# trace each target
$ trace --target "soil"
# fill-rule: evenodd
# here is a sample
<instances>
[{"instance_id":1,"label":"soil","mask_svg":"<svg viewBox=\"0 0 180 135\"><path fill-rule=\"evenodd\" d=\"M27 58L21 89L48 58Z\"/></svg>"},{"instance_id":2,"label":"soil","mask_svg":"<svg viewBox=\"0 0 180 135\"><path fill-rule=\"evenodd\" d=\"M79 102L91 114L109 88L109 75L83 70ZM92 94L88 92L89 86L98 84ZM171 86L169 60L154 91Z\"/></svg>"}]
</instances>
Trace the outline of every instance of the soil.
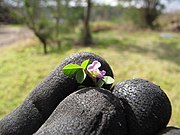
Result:
<instances>
[{"instance_id":1,"label":"soil","mask_svg":"<svg viewBox=\"0 0 180 135\"><path fill-rule=\"evenodd\" d=\"M1 25L0 28L0 47L4 47L12 45L17 42L28 39L28 38L32 38L33 36L33 32L29 29L25 27L16 27Z\"/></svg>"}]
</instances>

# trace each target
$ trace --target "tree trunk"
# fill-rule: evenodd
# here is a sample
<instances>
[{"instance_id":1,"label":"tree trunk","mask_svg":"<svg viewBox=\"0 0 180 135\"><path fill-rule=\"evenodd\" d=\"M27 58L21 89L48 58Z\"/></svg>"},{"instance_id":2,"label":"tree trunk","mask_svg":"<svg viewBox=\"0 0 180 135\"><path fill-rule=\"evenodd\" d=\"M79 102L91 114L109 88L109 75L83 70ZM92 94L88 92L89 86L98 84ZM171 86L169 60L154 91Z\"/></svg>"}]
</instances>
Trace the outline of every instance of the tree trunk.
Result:
<instances>
[{"instance_id":1,"label":"tree trunk","mask_svg":"<svg viewBox=\"0 0 180 135\"><path fill-rule=\"evenodd\" d=\"M47 42L46 38L45 38L42 36L37 32L35 32L35 34L39 39L43 45L44 54L47 54L48 53L47 48Z\"/></svg>"},{"instance_id":2,"label":"tree trunk","mask_svg":"<svg viewBox=\"0 0 180 135\"><path fill-rule=\"evenodd\" d=\"M59 37L60 31L59 33L60 19L60 0L55 1L57 2L57 6L56 13L57 11L56 16L56 40L57 38L56 42L58 46L58 48L60 48L61 42Z\"/></svg>"},{"instance_id":3,"label":"tree trunk","mask_svg":"<svg viewBox=\"0 0 180 135\"><path fill-rule=\"evenodd\" d=\"M49 53L47 51L47 43L46 42L47 41L43 42L44 54L45 54Z\"/></svg>"},{"instance_id":4,"label":"tree trunk","mask_svg":"<svg viewBox=\"0 0 180 135\"><path fill-rule=\"evenodd\" d=\"M154 28L154 24L153 23L156 19L158 16L158 11L157 6L160 5L159 0L146 0L145 3L144 15L146 23L148 26L149 27L152 29Z\"/></svg>"},{"instance_id":5,"label":"tree trunk","mask_svg":"<svg viewBox=\"0 0 180 135\"><path fill-rule=\"evenodd\" d=\"M87 7L85 8L84 17L84 34L83 32L84 36L83 34L84 38L83 36L83 42L85 46L92 44L92 39L89 23L90 19L91 7L92 5L91 0L87 0Z\"/></svg>"},{"instance_id":6,"label":"tree trunk","mask_svg":"<svg viewBox=\"0 0 180 135\"><path fill-rule=\"evenodd\" d=\"M43 45L43 48L44 54L45 54L49 53L47 51L47 43L46 39L44 39L40 37L39 38L40 40Z\"/></svg>"},{"instance_id":7,"label":"tree trunk","mask_svg":"<svg viewBox=\"0 0 180 135\"><path fill-rule=\"evenodd\" d=\"M144 14L144 18L145 16L146 25L151 28L152 28L153 24L153 20L154 21L151 14L152 14L150 10L151 9L145 9Z\"/></svg>"}]
</instances>

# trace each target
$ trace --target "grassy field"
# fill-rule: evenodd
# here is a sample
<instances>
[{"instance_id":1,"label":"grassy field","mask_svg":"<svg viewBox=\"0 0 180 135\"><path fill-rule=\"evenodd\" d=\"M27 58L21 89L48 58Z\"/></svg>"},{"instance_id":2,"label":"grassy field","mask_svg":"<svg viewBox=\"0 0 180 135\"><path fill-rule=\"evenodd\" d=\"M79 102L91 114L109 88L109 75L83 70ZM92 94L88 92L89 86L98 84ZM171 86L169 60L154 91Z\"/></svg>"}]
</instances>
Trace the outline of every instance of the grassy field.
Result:
<instances>
[{"instance_id":1,"label":"grassy field","mask_svg":"<svg viewBox=\"0 0 180 135\"><path fill-rule=\"evenodd\" d=\"M23 100L33 88L59 64L64 58L73 53L76 52L86 51L93 52L101 56L108 61L114 71L115 77L116 82L122 81L127 79L138 78L143 78L153 82L161 87L166 93L170 99L172 106L173 110L171 119L169 125L180 126L180 55L180 35L176 34L173 34L174 38L161 38L160 33L149 31L144 31L125 33L115 30L114 31L104 32L100 32L93 35L96 42L96 44L91 47L79 47L75 46L71 48L67 47L71 45L67 42L64 50L60 49L55 51L51 49L49 55L43 55L42 52L40 43L36 40L28 40L9 47L4 48L0 48L0 118L1 118L22 103Z\"/></svg>"}]
</instances>

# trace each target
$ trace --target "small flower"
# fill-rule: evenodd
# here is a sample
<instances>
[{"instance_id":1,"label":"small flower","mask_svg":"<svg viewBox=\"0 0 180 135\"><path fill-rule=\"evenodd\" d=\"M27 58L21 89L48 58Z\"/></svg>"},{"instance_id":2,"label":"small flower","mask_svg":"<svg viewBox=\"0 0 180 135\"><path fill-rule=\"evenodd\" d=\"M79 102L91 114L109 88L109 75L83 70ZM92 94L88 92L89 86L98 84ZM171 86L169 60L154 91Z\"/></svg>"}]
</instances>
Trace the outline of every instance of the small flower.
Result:
<instances>
[{"instance_id":1,"label":"small flower","mask_svg":"<svg viewBox=\"0 0 180 135\"><path fill-rule=\"evenodd\" d=\"M87 75L92 79L95 85L95 86L100 87L101 87L105 84L110 84L114 83L114 79L110 76L105 76L106 72L105 70L100 71L99 68L101 67L101 63L100 62L96 60L97 61L93 61L93 63L89 65L89 61L90 61L89 59L84 61L80 64L82 65L72 64L70 64L66 65L63 69L64 74L70 76L75 75L76 79L79 84L82 84L84 80L85 80ZM99 78L98 80L96 79Z\"/></svg>"},{"instance_id":2,"label":"small flower","mask_svg":"<svg viewBox=\"0 0 180 135\"><path fill-rule=\"evenodd\" d=\"M101 67L101 63L98 61L93 61L93 63L89 65L88 64L87 70L92 76L96 78L96 77L101 79L102 78L105 76L106 72L105 70L100 71L99 68Z\"/></svg>"}]
</instances>

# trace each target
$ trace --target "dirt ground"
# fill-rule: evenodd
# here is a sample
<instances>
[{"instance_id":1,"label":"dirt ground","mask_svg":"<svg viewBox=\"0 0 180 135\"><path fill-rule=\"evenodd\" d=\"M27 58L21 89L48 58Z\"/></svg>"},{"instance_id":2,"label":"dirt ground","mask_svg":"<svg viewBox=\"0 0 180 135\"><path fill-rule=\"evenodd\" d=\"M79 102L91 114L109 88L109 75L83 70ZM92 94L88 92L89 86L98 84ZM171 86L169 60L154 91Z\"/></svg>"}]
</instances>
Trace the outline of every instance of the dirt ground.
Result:
<instances>
[{"instance_id":1,"label":"dirt ground","mask_svg":"<svg viewBox=\"0 0 180 135\"><path fill-rule=\"evenodd\" d=\"M30 38L32 38L34 36L32 31L30 29L23 27L16 27L8 26L0 25L0 47L5 47L13 44L19 41L24 40Z\"/></svg>"}]
</instances>

